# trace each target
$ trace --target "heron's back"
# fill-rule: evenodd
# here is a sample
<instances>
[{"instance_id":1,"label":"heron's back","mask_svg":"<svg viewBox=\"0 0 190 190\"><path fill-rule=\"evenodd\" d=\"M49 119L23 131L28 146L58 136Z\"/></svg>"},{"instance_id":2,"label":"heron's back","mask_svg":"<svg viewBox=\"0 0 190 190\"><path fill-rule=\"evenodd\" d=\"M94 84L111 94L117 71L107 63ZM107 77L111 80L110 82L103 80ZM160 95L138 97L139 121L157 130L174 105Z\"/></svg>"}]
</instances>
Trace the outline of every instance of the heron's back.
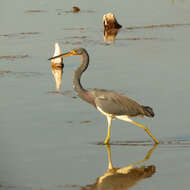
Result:
<instances>
[{"instance_id":1,"label":"heron's back","mask_svg":"<svg viewBox=\"0 0 190 190\"><path fill-rule=\"evenodd\" d=\"M135 101L127 97L115 92L102 89L94 89L90 91L87 92L94 97L94 103L96 107L100 107L104 112L115 115L127 115L131 117L138 116L140 115L141 116L153 117L154 115L153 109L147 106L143 106L139 104Z\"/></svg>"}]
</instances>

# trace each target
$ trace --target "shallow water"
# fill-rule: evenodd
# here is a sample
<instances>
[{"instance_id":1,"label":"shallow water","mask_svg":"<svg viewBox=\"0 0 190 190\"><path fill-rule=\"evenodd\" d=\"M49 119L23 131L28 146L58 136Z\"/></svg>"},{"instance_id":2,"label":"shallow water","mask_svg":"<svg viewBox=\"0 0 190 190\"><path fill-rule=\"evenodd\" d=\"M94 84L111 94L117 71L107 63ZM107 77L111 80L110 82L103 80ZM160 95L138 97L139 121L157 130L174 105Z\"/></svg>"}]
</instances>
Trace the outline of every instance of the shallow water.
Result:
<instances>
[{"instance_id":1,"label":"shallow water","mask_svg":"<svg viewBox=\"0 0 190 190\"><path fill-rule=\"evenodd\" d=\"M60 91L56 92L56 85L51 69L51 64L47 59L53 55L55 42L59 43L64 52L76 47L85 47L90 55L90 66L81 81L86 88L102 88L114 90L130 97L142 104L153 107L155 114L154 119L138 118L137 121L148 126L151 131L162 143L155 148L147 161L134 167L154 165L151 176L137 180L130 189L175 189L188 190L190 185L189 178L190 137L189 126L189 98L190 94L189 81L189 60L190 2L186 0L169 0L153 1L147 0L112 1L90 2L86 0L76 2L68 1L46 1L2 0L0 8L0 19L1 23L0 36L0 73L1 99L0 108L0 189L12 189L16 190L35 189L93 189L106 187L113 188L100 182L108 181L107 185L111 185L109 180L116 184L121 180L116 173L105 178L108 165L108 149L102 143L106 135L107 128L106 119L90 105L77 98L72 88L72 74L74 69L80 61L79 57L64 58L64 66L63 79ZM153 146L151 139L140 129L122 121L114 120L112 124L111 135L111 159L114 168L123 168L144 159ZM114 12L119 23L123 26L116 36L113 42L104 42L102 16L109 12ZM133 174L121 176L130 182L122 187L126 190L133 181ZM73 5L80 7L81 11L77 13L71 13ZM95 184L98 177L100 186Z\"/></svg>"}]
</instances>

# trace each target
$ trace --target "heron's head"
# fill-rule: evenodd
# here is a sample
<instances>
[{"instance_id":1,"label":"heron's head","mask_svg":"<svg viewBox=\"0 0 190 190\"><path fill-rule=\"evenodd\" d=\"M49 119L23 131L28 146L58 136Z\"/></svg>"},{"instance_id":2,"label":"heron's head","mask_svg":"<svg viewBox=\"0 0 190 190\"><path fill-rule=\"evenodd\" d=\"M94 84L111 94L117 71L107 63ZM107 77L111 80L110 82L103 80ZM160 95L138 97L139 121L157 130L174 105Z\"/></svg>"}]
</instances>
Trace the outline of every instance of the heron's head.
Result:
<instances>
[{"instance_id":1,"label":"heron's head","mask_svg":"<svg viewBox=\"0 0 190 190\"><path fill-rule=\"evenodd\" d=\"M85 53L87 53L85 49L83 48L76 48L78 49L74 49L66 53L60 54L60 55L49 58L48 60L56 59L57 58L61 58L69 56L77 55L81 55Z\"/></svg>"}]
</instances>

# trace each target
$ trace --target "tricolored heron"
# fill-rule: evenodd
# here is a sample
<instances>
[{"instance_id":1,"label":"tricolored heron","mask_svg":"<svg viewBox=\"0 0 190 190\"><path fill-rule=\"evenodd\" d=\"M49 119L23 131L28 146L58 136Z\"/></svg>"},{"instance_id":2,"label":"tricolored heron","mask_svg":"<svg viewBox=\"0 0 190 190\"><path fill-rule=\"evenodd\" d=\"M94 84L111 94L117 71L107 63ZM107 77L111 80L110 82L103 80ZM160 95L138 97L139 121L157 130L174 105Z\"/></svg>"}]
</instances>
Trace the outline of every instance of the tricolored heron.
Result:
<instances>
[{"instance_id":1,"label":"tricolored heron","mask_svg":"<svg viewBox=\"0 0 190 190\"><path fill-rule=\"evenodd\" d=\"M145 130L148 134L153 139L156 144L160 143L159 142L151 133L147 127L134 121L130 118L140 116L154 117L154 113L151 107L138 104L137 102L129 98L118 93L116 93L112 91L101 89L97 89L87 90L82 87L80 80L83 72L88 68L89 62L89 56L87 52L84 48L77 48L79 49L74 49L66 53L50 58L48 59L51 60L59 57L63 58L63 57L76 55L81 56L82 60L82 62L80 66L74 71L73 81L73 86L74 90L78 93L79 97L85 101L91 104L99 111L104 115L107 117L108 125L108 129L107 136L104 142L105 144L109 144L110 136L110 131L112 120L113 119L115 118L126 121L135 125Z\"/></svg>"}]
</instances>

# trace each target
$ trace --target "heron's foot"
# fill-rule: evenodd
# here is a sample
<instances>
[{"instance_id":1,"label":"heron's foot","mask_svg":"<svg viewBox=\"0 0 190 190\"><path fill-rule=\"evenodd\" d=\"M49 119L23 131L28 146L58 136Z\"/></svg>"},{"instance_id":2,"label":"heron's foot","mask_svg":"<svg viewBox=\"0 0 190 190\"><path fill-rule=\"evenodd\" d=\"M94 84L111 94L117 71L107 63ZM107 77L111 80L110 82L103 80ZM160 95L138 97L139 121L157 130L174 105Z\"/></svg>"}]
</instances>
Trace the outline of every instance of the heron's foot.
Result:
<instances>
[{"instance_id":1,"label":"heron's foot","mask_svg":"<svg viewBox=\"0 0 190 190\"><path fill-rule=\"evenodd\" d=\"M105 145L108 145L109 143L110 138L108 137L107 137L104 142Z\"/></svg>"},{"instance_id":2,"label":"heron's foot","mask_svg":"<svg viewBox=\"0 0 190 190\"><path fill-rule=\"evenodd\" d=\"M154 139L153 139L155 143L156 144L160 144L160 143L154 136Z\"/></svg>"}]
</instances>

